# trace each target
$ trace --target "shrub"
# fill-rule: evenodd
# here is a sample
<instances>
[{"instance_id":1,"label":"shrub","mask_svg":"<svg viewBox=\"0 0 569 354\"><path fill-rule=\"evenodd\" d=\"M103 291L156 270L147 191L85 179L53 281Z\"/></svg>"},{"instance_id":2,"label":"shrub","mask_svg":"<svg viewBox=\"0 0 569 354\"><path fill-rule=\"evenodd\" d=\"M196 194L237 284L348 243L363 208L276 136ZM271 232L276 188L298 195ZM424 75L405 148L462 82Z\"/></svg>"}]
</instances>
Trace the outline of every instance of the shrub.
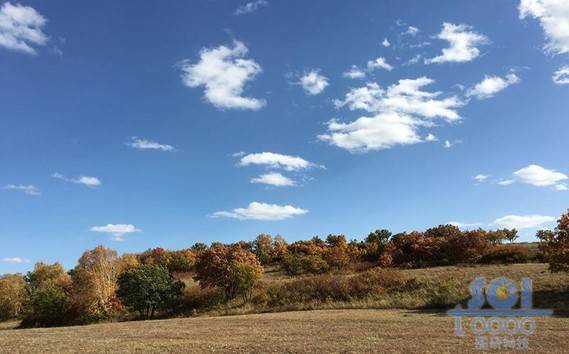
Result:
<instances>
[{"instance_id":1,"label":"shrub","mask_svg":"<svg viewBox=\"0 0 569 354\"><path fill-rule=\"evenodd\" d=\"M480 259L484 254L490 245L485 236L484 232L480 230L474 230L462 233L462 232L448 237L442 245L442 250L445 259L449 264L466 263L474 262Z\"/></svg>"},{"instance_id":2,"label":"shrub","mask_svg":"<svg viewBox=\"0 0 569 354\"><path fill-rule=\"evenodd\" d=\"M239 295L243 295L239 292L248 287L240 282L247 280L258 279L263 271L263 268L254 254L249 251L244 249L240 244L230 246L215 246L201 253L198 257L196 265L196 274L193 279L198 281L202 288L213 287L222 288L227 299L232 299ZM244 277L245 267L242 265L248 265L246 272L248 275Z\"/></svg>"},{"instance_id":3,"label":"shrub","mask_svg":"<svg viewBox=\"0 0 569 354\"><path fill-rule=\"evenodd\" d=\"M327 272L330 268L328 264L321 256L317 255L293 254L289 254L283 257L282 266L285 271L290 275L313 274L317 274Z\"/></svg>"},{"instance_id":4,"label":"shrub","mask_svg":"<svg viewBox=\"0 0 569 354\"><path fill-rule=\"evenodd\" d=\"M158 265L143 265L141 267L129 270L121 274L118 279L118 287L117 294L123 304L139 312L141 316L147 319L152 318L157 310L166 309L172 306L183 294L184 283L173 278L165 267Z\"/></svg>"},{"instance_id":5,"label":"shrub","mask_svg":"<svg viewBox=\"0 0 569 354\"><path fill-rule=\"evenodd\" d=\"M389 269L374 269L353 277L341 275L324 274L306 278L298 279L288 282L270 284L264 292L255 297L254 302L263 303L270 307L281 307L305 305L317 302L339 301L348 302L354 300L380 296L385 293L396 291L405 287L407 279L400 271Z\"/></svg>"},{"instance_id":6,"label":"shrub","mask_svg":"<svg viewBox=\"0 0 569 354\"><path fill-rule=\"evenodd\" d=\"M495 245L490 248L481 258L478 263L489 264L497 264L520 263L524 263L528 262L528 247L519 245Z\"/></svg>"},{"instance_id":7,"label":"shrub","mask_svg":"<svg viewBox=\"0 0 569 354\"><path fill-rule=\"evenodd\" d=\"M0 320L15 319L20 317L26 297L26 284L23 276L19 274L7 274L0 277Z\"/></svg>"}]
</instances>

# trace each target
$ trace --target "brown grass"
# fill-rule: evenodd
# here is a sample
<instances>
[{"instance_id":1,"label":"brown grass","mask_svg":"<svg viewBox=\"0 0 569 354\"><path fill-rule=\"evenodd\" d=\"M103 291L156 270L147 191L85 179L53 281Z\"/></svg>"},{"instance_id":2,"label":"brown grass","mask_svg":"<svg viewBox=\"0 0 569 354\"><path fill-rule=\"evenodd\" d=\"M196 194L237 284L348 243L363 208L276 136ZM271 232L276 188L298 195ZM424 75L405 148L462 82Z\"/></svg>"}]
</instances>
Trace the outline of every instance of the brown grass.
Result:
<instances>
[{"instance_id":1,"label":"brown grass","mask_svg":"<svg viewBox=\"0 0 569 354\"><path fill-rule=\"evenodd\" d=\"M379 352L398 352L437 353L476 352L473 337L458 338L454 334L452 320L443 314L398 310L328 310L217 317L207 317L107 324L62 328L15 330L0 330L0 353L30 352L35 353L156 352L226 352L230 353L243 352L342 352L346 353ZM538 320L537 332L529 339L530 349L534 352L562 352L567 350L566 340L569 330L569 318L549 318Z\"/></svg>"},{"instance_id":2,"label":"brown grass","mask_svg":"<svg viewBox=\"0 0 569 354\"><path fill-rule=\"evenodd\" d=\"M488 280L502 275L516 280L529 275L534 281L534 302L536 307L555 308L558 314L569 313L569 273L549 273L546 264L529 264L437 267L401 271L410 279L414 279L415 285L396 292L387 292L383 295L346 301L321 301L289 304L280 308L265 308L254 305L232 304L210 309L199 317L141 322L126 322L62 328L15 330L16 322L0 323L0 353L141 352L354 352L430 352L434 353L457 352L474 352L474 338L457 338L454 333L452 320L441 312L410 310L411 308L432 307L440 300L443 307L454 300L468 296L467 284L480 275ZM537 331L529 340L531 352L569 352L566 339L569 335L569 316L539 319ZM275 269L264 275L264 282L270 286L294 282L311 277L290 278ZM195 283L187 291L196 293L196 301L215 302L214 293L200 291ZM321 309L329 310L272 313L216 317L206 317L215 314L232 314L292 310L310 310ZM354 277L350 274L340 274L341 277Z\"/></svg>"}]
</instances>

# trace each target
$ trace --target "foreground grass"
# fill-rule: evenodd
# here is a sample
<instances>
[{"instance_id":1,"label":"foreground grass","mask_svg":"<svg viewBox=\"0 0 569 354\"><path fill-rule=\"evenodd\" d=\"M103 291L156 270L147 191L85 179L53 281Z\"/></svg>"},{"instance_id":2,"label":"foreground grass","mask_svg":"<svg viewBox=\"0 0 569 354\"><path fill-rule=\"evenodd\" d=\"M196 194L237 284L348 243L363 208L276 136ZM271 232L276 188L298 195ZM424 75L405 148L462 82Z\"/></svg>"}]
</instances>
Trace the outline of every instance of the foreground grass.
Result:
<instances>
[{"instance_id":1,"label":"foreground grass","mask_svg":"<svg viewBox=\"0 0 569 354\"><path fill-rule=\"evenodd\" d=\"M442 313L434 313L403 310L329 310L214 317L204 317L136 322L102 324L86 326L43 329L11 330L0 330L0 353L30 353L161 352L177 353L186 352L337 352L430 352L435 353L476 352L473 337L457 338L454 333L453 321ZM535 352L567 352L567 337L569 333L569 318L548 318L538 320L537 332L529 338L530 351Z\"/></svg>"}]
</instances>

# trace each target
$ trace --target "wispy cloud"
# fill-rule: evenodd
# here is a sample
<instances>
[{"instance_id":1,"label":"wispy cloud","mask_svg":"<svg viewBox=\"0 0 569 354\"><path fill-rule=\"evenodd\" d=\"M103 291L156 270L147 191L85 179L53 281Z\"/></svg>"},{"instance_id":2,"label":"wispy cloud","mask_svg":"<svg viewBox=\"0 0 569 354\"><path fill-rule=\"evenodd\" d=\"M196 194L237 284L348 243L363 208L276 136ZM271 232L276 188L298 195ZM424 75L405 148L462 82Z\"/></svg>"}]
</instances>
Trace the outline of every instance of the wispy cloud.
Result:
<instances>
[{"instance_id":1,"label":"wispy cloud","mask_svg":"<svg viewBox=\"0 0 569 354\"><path fill-rule=\"evenodd\" d=\"M484 79L466 91L466 97L474 97L480 100L492 97L499 92L505 89L509 86L514 84L519 83L520 79L517 75L513 73L508 73L504 78L497 76L490 76L486 75Z\"/></svg>"},{"instance_id":2,"label":"wispy cloud","mask_svg":"<svg viewBox=\"0 0 569 354\"><path fill-rule=\"evenodd\" d=\"M163 144L155 141L143 139L135 137L131 137L131 141L124 143L128 146L136 149L145 150L151 150L170 151L174 151L176 150L173 145Z\"/></svg>"},{"instance_id":3,"label":"wispy cloud","mask_svg":"<svg viewBox=\"0 0 569 354\"><path fill-rule=\"evenodd\" d=\"M240 41L234 41L233 47L221 46L213 48L203 48L200 52L200 60L194 64L187 60L181 62L182 78L184 85L193 88L204 86L204 99L219 109L231 109L258 110L266 105L266 100L243 96L245 84L253 79L262 72L261 66L253 60L244 58L249 49Z\"/></svg>"},{"instance_id":4,"label":"wispy cloud","mask_svg":"<svg viewBox=\"0 0 569 354\"><path fill-rule=\"evenodd\" d=\"M54 178L59 179L63 181L71 183L80 184L90 187L97 187L102 185L102 183L97 177L85 176L81 176L74 178L69 178L59 173L53 173L52 176Z\"/></svg>"},{"instance_id":5,"label":"wispy cloud","mask_svg":"<svg viewBox=\"0 0 569 354\"><path fill-rule=\"evenodd\" d=\"M218 211L211 215L213 218L232 218L242 220L254 220L275 221L287 219L296 216L306 214L307 210L288 205L280 206L282 205L253 202L246 208L237 208L230 211Z\"/></svg>"},{"instance_id":6,"label":"wispy cloud","mask_svg":"<svg viewBox=\"0 0 569 354\"><path fill-rule=\"evenodd\" d=\"M13 184L10 184L3 187L5 188L3 189L8 190L19 191L31 196L37 196L41 195L39 188L33 185L21 185L23 184L17 185Z\"/></svg>"},{"instance_id":7,"label":"wispy cloud","mask_svg":"<svg viewBox=\"0 0 569 354\"><path fill-rule=\"evenodd\" d=\"M282 186L294 186L296 185L295 181L285 176L280 173L274 172L264 174L252 179L251 178L251 183L257 183L275 186L281 187Z\"/></svg>"},{"instance_id":8,"label":"wispy cloud","mask_svg":"<svg viewBox=\"0 0 569 354\"><path fill-rule=\"evenodd\" d=\"M7 263L14 263L19 264L26 263L30 263L30 260L25 258L17 257L7 257L2 259L2 262Z\"/></svg>"},{"instance_id":9,"label":"wispy cloud","mask_svg":"<svg viewBox=\"0 0 569 354\"><path fill-rule=\"evenodd\" d=\"M366 77L366 72L355 65L352 65L351 68L342 74L344 77L352 79L362 79Z\"/></svg>"},{"instance_id":10,"label":"wispy cloud","mask_svg":"<svg viewBox=\"0 0 569 354\"><path fill-rule=\"evenodd\" d=\"M268 5L268 2L265 0L258 0L246 3L241 6L240 6L235 10L234 15L238 16L248 14L254 12L260 8L264 7Z\"/></svg>"},{"instance_id":11,"label":"wispy cloud","mask_svg":"<svg viewBox=\"0 0 569 354\"><path fill-rule=\"evenodd\" d=\"M568 66L564 66L560 68L555 72L554 73L552 77L553 82L559 85L564 85L569 84L569 64Z\"/></svg>"},{"instance_id":12,"label":"wispy cloud","mask_svg":"<svg viewBox=\"0 0 569 354\"><path fill-rule=\"evenodd\" d=\"M535 215L507 215L503 217L496 219L493 223L499 227L511 229L512 228L521 229L534 228L539 227L547 223L555 221L555 217L533 214Z\"/></svg>"},{"instance_id":13,"label":"wispy cloud","mask_svg":"<svg viewBox=\"0 0 569 354\"><path fill-rule=\"evenodd\" d=\"M125 234L141 232L143 230L137 229L133 224L109 224L102 226L93 226L90 230L94 232L104 233L112 235L112 239L116 241L122 241Z\"/></svg>"},{"instance_id":14,"label":"wispy cloud","mask_svg":"<svg viewBox=\"0 0 569 354\"><path fill-rule=\"evenodd\" d=\"M239 162L239 166L259 165L263 165L267 167L278 169L283 169L287 171L296 171L305 170L314 167L319 167L319 166L300 157L269 152L264 152L260 153L254 153L243 156Z\"/></svg>"}]
</instances>

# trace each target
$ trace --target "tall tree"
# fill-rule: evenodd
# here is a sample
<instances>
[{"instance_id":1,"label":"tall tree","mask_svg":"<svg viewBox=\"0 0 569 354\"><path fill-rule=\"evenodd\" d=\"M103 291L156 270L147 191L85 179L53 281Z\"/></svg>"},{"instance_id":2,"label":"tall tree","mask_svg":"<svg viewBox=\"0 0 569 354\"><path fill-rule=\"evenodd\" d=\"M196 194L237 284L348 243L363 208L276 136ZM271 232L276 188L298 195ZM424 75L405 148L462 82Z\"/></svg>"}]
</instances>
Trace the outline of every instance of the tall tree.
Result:
<instances>
[{"instance_id":1,"label":"tall tree","mask_svg":"<svg viewBox=\"0 0 569 354\"><path fill-rule=\"evenodd\" d=\"M118 272L118 259L116 251L98 245L95 249L86 252L82 255L72 273L73 291L74 299L83 310L86 320L96 320L110 317L116 308L116 283Z\"/></svg>"}]
</instances>

